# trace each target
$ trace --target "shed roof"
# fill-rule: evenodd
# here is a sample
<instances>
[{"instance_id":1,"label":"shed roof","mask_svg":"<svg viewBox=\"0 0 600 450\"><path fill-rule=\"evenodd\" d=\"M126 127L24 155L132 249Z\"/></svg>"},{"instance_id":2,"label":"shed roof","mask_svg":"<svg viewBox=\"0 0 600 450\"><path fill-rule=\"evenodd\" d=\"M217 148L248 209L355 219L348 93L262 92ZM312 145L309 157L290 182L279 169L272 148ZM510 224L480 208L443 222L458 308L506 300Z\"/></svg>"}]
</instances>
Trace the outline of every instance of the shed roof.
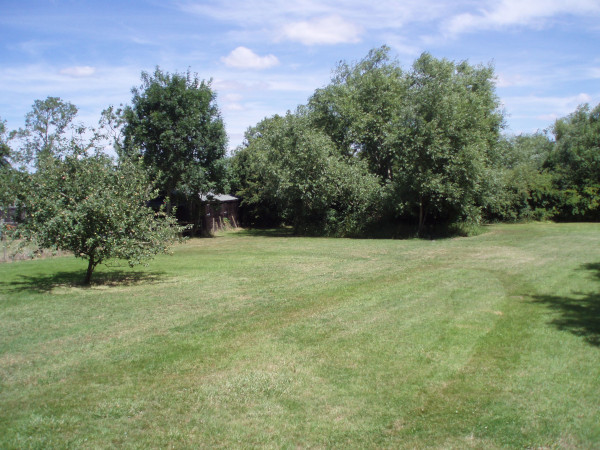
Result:
<instances>
[{"instance_id":1,"label":"shed roof","mask_svg":"<svg viewBox=\"0 0 600 450\"><path fill-rule=\"evenodd\" d=\"M238 198L230 195L224 194L218 194L209 193L205 194L200 194L200 197L201 201L216 201L223 202L234 201L238 200Z\"/></svg>"}]
</instances>

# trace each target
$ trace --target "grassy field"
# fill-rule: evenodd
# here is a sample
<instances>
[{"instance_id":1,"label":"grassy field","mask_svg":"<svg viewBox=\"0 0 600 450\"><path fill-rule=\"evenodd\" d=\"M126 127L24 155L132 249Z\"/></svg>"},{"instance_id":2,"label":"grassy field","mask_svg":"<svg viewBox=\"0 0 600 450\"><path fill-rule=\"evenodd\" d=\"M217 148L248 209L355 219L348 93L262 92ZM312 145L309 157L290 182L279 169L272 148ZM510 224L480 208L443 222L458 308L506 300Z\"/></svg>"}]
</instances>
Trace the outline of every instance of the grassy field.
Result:
<instances>
[{"instance_id":1,"label":"grassy field","mask_svg":"<svg viewBox=\"0 0 600 450\"><path fill-rule=\"evenodd\" d=\"M233 232L211 239L192 240L140 270L99 267L91 288L80 286L86 263L68 257L0 264L0 448L179 448L183 447L440 448L600 448L600 224L529 224L490 226L478 237L435 240L361 240L289 237L281 232Z\"/></svg>"}]
</instances>

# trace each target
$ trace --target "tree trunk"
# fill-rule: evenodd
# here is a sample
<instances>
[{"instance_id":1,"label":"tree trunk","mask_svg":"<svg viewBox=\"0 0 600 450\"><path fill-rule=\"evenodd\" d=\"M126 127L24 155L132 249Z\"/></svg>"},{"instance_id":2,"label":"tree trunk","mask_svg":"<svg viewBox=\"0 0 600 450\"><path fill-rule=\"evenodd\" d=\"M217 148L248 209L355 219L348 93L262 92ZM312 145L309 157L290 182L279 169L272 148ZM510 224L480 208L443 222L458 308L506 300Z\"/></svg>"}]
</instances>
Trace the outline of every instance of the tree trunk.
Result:
<instances>
[{"instance_id":1,"label":"tree trunk","mask_svg":"<svg viewBox=\"0 0 600 450\"><path fill-rule=\"evenodd\" d=\"M423 229L425 221L425 215L426 213L423 200L423 198L421 195L420 199L419 208L419 221L418 232L418 236L421 236Z\"/></svg>"},{"instance_id":2,"label":"tree trunk","mask_svg":"<svg viewBox=\"0 0 600 450\"><path fill-rule=\"evenodd\" d=\"M84 282L84 285L89 285L91 281L91 277L97 263L92 256L90 256L88 264L88 266Z\"/></svg>"}]
</instances>

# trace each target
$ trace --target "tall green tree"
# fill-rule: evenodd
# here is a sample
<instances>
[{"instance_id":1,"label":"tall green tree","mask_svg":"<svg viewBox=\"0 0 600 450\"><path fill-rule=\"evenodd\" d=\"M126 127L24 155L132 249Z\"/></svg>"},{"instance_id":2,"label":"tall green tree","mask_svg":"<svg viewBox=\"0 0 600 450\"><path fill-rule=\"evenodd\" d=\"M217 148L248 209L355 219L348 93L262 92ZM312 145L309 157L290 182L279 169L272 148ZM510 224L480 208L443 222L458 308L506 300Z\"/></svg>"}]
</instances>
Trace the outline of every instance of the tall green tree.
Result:
<instances>
[{"instance_id":1,"label":"tall green tree","mask_svg":"<svg viewBox=\"0 0 600 450\"><path fill-rule=\"evenodd\" d=\"M0 118L0 169L8 167L10 164L11 149L8 143L8 132L6 126L6 121Z\"/></svg>"},{"instance_id":2,"label":"tall green tree","mask_svg":"<svg viewBox=\"0 0 600 450\"><path fill-rule=\"evenodd\" d=\"M57 97L48 97L44 100L35 100L31 110L26 116L25 127L14 133L13 137L21 141L14 155L14 161L22 165L38 165L44 158L58 156L70 137L69 132L78 111L76 106Z\"/></svg>"},{"instance_id":3,"label":"tall green tree","mask_svg":"<svg viewBox=\"0 0 600 450\"><path fill-rule=\"evenodd\" d=\"M486 219L498 221L546 220L552 217L555 212L556 195L552 182L552 175L546 168L547 161L553 150L554 144L547 134L540 132L536 133L502 137L491 159L492 169L489 177L496 182L497 189L490 193L488 204L485 209Z\"/></svg>"},{"instance_id":4,"label":"tall green tree","mask_svg":"<svg viewBox=\"0 0 600 450\"><path fill-rule=\"evenodd\" d=\"M396 178L394 182L398 204L409 214L417 217L420 232L428 218L440 221L478 221L481 216L481 211L493 186L489 186L491 164L490 155L495 152L503 122L503 115L495 91L493 67L487 66L472 66L466 62L457 63L443 59L437 59L425 53L416 60L408 77L409 86L405 100L394 118L394 133L389 139L393 141Z\"/></svg>"},{"instance_id":5,"label":"tall green tree","mask_svg":"<svg viewBox=\"0 0 600 450\"><path fill-rule=\"evenodd\" d=\"M394 158L393 147L388 137L393 131L393 119L405 100L407 84L399 63L390 57L390 47L384 46L380 48L371 50L367 56L358 62L351 64L340 61L330 84L324 88L316 90L308 104L314 124L331 137L341 154L348 156L358 156L366 161L371 171L383 180L390 180L394 176L392 168Z\"/></svg>"},{"instance_id":6,"label":"tall green tree","mask_svg":"<svg viewBox=\"0 0 600 450\"><path fill-rule=\"evenodd\" d=\"M124 153L129 154L141 154L145 163L152 171L158 182L158 186L164 195L169 196L183 183L198 190L195 194L216 190L222 190L223 181L222 161L225 156L227 140L223 122L216 101L216 95L211 87L210 81L206 82L190 74L169 74L157 68L153 74L142 72L142 85L132 90L133 95L132 104L124 109Z\"/></svg>"},{"instance_id":7,"label":"tall green tree","mask_svg":"<svg viewBox=\"0 0 600 450\"><path fill-rule=\"evenodd\" d=\"M97 265L113 259L125 259L131 265L139 264L158 253L167 251L170 245L179 240L181 229L172 217L154 211L146 205L156 195L147 170L137 157L121 158L118 164L99 147L101 131L71 126L69 137L64 133L73 121L76 108L53 98L50 102L36 102L32 110L26 117L26 139L15 141L25 147L15 149L21 155L35 155L35 171L28 167L3 169L0 184L0 200L16 204L20 210L20 222L14 232L16 237L35 244L39 247L70 251L77 257L88 261L84 282L88 284ZM41 107L49 104L65 110L60 113L51 107L51 112Z\"/></svg>"},{"instance_id":8,"label":"tall green tree","mask_svg":"<svg viewBox=\"0 0 600 450\"><path fill-rule=\"evenodd\" d=\"M579 106L576 111L566 117L557 120L552 129L556 143L555 148L547 162L547 167L553 173L555 187L561 194L560 216L564 219L600 220L600 104L593 108L586 104Z\"/></svg>"},{"instance_id":9,"label":"tall green tree","mask_svg":"<svg viewBox=\"0 0 600 450\"><path fill-rule=\"evenodd\" d=\"M12 156L12 151L8 141L10 140L8 131L6 127L6 121L0 119L0 210L2 210L2 215L4 215L7 207L14 203L14 186L18 184L17 181L18 174L11 164ZM0 227L2 227L6 219L4 216L0 221ZM0 237L2 236L3 230L0 228Z\"/></svg>"},{"instance_id":10,"label":"tall green tree","mask_svg":"<svg viewBox=\"0 0 600 450\"><path fill-rule=\"evenodd\" d=\"M370 170L387 186L389 204L401 217L416 220L421 232L427 221L478 221L495 187L491 173L491 161L499 139L503 118L495 92L493 68L488 66L472 66L466 62L457 63L443 59L437 59L425 52L414 64L411 71L403 71L397 62L389 57L389 48L383 47L373 50L362 60L354 64L340 63L330 85L316 91L308 102L313 123L331 138L340 153L348 158L356 156L366 161Z\"/></svg>"}]
</instances>

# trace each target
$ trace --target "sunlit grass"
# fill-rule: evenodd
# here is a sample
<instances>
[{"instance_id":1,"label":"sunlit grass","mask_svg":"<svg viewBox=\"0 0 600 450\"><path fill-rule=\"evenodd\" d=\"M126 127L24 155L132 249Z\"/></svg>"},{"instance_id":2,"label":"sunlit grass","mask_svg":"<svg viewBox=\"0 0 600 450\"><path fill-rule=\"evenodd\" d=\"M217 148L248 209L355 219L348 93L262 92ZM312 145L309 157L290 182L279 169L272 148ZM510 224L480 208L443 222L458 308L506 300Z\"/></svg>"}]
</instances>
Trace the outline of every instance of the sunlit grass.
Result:
<instances>
[{"instance_id":1,"label":"sunlit grass","mask_svg":"<svg viewBox=\"0 0 600 450\"><path fill-rule=\"evenodd\" d=\"M477 237L436 240L359 240L292 237L280 232L231 232L212 239L192 240L142 269L99 268L91 288L81 286L85 264L69 257L1 264L0 274L0 448L103 447L388 447L497 448L506 446L588 448L600 446L600 224L531 224L491 227Z\"/></svg>"}]
</instances>

